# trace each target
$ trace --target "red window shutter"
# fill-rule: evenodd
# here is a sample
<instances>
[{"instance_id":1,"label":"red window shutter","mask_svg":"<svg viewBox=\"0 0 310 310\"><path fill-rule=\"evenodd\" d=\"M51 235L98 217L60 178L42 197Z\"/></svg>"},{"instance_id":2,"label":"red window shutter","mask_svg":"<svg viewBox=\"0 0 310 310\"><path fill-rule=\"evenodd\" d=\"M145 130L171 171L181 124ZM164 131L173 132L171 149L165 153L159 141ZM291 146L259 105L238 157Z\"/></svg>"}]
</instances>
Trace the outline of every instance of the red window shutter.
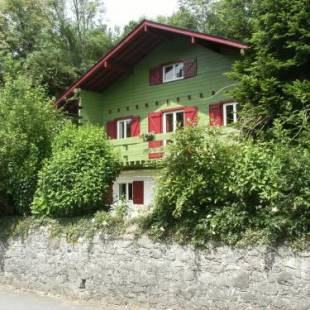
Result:
<instances>
[{"instance_id":1,"label":"red window shutter","mask_svg":"<svg viewBox=\"0 0 310 310\"><path fill-rule=\"evenodd\" d=\"M197 75L197 59L195 58L196 59L186 60L184 62L184 76L185 78L189 78Z\"/></svg>"},{"instance_id":2,"label":"red window shutter","mask_svg":"<svg viewBox=\"0 0 310 310\"><path fill-rule=\"evenodd\" d=\"M222 126L223 124L223 115L222 104L214 104L209 107L209 111L210 125L213 126Z\"/></svg>"},{"instance_id":3,"label":"red window shutter","mask_svg":"<svg viewBox=\"0 0 310 310\"><path fill-rule=\"evenodd\" d=\"M150 70L149 75L149 81L150 85L157 85L162 83L162 69L161 65Z\"/></svg>"},{"instance_id":4,"label":"red window shutter","mask_svg":"<svg viewBox=\"0 0 310 310\"><path fill-rule=\"evenodd\" d=\"M149 153L149 159L159 159L163 157L164 156L164 152L159 152L157 153Z\"/></svg>"},{"instance_id":5,"label":"red window shutter","mask_svg":"<svg viewBox=\"0 0 310 310\"><path fill-rule=\"evenodd\" d=\"M133 184L133 203L136 204L144 204L144 182L142 181L134 181Z\"/></svg>"},{"instance_id":6,"label":"red window shutter","mask_svg":"<svg viewBox=\"0 0 310 310\"><path fill-rule=\"evenodd\" d=\"M107 134L110 139L116 139L117 137L116 121L114 120L107 122Z\"/></svg>"},{"instance_id":7,"label":"red window shutter","mask_svg":"<svg viewBox=\"0 0 310 310\"><path fill-rule=\"evenodd\" d=\"M132 137L139 136L140 134L140 118L138 116L134 116L133 118L132 116L131 123L131 135Z\"/></svg>"},{"instance_id":8,"label":"red window shutter","mask_svg":"<svg viewBox=\"0 0 310 310\"><path fill-rule=\"evenodd\" d=\"M192 106L188 106L184 108L185 116L185 126L192 125L196 125L197 123L197 114L198 110L197 107Z\"/></svg>"},{"instance_id":9,"label":"red window shutter","mask_svg":"<svg viewBox=\"0 0 310 310\"><path fill-rule=\"evenodd\" d=\"M153 112L148 114L148 132L151 133L157 134L162 133L162 113L160 112ZM162 141L149 141L149 148L156 148L162 146Z\"/></svg>"}]
</instances>

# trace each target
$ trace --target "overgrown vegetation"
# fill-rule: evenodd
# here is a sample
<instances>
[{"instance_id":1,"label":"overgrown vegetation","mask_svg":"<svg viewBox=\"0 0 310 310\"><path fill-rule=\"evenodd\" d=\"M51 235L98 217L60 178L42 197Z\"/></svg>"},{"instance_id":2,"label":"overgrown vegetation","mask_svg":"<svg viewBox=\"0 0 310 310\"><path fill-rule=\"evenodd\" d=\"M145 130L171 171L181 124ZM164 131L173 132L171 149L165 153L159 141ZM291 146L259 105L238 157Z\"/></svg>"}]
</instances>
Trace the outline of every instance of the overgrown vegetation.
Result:
<instances>
[{"instance_id":1,"label":"overgrown vegetation","mask_svg":"<svg viewBox=\"0 0 310 310\"><path fill-rule=\"evenodd\" d=\"M33 214L43 216L57 217L74 216L88 213L94 210L101 209L110 202L109 197L111 194L111 184L119 173L120 169L120 162L115 151L109 141L104 137L104 133L102 129L92 126L84 126L77 128L73 125L67 125L55 138L52 147L52 154L50 158L46 160L42 169L39 174L38 186L31 209Z\"/></svg>"},{"instance_id":2,"label":"overgrown vegetation","mask_svg":"<svg viewBox=\"0 0 310 310\"><path fill-rule=\"evenodd\" d=\"M34 87L31 80L24 75L16 71L18 67L13 64L12 60L8 60L7 65L11 71L4 76L4 86L0 88L0 213L7 212L12 208L11 212L16 211L21 214L28 213L30 204L32 200L36 187L38 172L41 168L43 160L50 154L52 141L57 131L61 129L63 122L59 112L53 108L51 99L46 96L46 92L44 88L40 86Z\"/></svg>"},{"instance_id":3,"label":"overgrown vegetation","mask_svg":"<svg viewBox=\"0 0 310 310\"><path fill-rule=\"evenodd\" d=\"M0 217L0 240L5 241L10 238L26 238L33 229L37 229L44 226L47 230L50 237L54 239L65 238L68 242L73 243L77 242L79 238L82 238L90 240L97 234L105 234L109 236L109 238L118 236L125 232L127 223L124 217L124 213L120 211L113 213L102 211L97 211L96 213L85 216L79 217L61 218L57 219L34 217L19 217L15 216L5 217Z\"/></svg>"},{"instance_id":4,"label":"overgrown vegetation","mask_svg":"<svg viewBox=\"0 0 310 310\"><path fill-rule=\"evenodd\" d=\"M156 206L152 214L146 218L143 224L144 228L150 231L151 235L159 239L169 237L181 242L190 242L195 245L202 246L211 240L221 241L228 244L244 243L247 239L274 242L285 240L293 241L310 236L310 149L290 145L284 141L261 142L248 140L233 141L228 136L224 136L213 129L196 128L190 127L179 131L176 135L174 144L170 146L170 152L164 161L164 165L157 190L156 199Z\"/></svg>"}]
</instances>

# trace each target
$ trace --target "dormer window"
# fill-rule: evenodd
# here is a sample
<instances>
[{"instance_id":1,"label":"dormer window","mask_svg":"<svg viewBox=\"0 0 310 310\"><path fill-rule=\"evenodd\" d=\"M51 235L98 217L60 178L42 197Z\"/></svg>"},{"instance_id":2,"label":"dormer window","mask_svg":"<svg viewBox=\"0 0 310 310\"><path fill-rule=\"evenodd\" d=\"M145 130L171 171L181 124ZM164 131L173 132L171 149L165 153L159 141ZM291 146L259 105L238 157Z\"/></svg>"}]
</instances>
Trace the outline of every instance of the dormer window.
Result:
<instances>
[{"instance_id":1,"label":"dormer window","mask_svg":"<svg viewBox=\"0 0 310 310\"><path fill-rule=\"evenodd\" d=\"M163 81L164 83L182 79L184 78L184 63L182 62L179 63L171 64L164 66L163 67Z\"/></svg>"}]
</instances>

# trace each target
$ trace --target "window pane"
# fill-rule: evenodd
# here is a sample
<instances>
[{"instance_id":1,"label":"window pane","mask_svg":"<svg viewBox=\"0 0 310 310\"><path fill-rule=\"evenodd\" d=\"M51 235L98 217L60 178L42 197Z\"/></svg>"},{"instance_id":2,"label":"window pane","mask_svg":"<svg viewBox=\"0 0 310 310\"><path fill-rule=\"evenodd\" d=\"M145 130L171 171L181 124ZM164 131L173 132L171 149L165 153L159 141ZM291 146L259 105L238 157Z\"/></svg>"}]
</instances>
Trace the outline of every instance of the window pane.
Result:
<instances>
[{"instance_id":1,"label":"window pane","mask_svg":"<svg viewBox=\"0 0 310 310\"><path fill-rule=\"evenodd\" d=\"M121 183L120 185L119 183L119 198L126 198L127 196L126 189L126 185L125 183Z\"/></svg>"},{"instance_id":2,"label":"window pane","mask_svg":"<svg viewBox=\"0 0 310 310\"><path fill-rule=\"evenodd\" d=\"M166 126L166 132L172 132L173 130L173 114L165 114Z\"/></svg>"},{"instance_id":3,"label":"window pane","mask_svg":"<svg viewBox=\"0 0 310 310\"><path fill-rule=\"evenodd\" d=\"M122 121L120 122L119 123L119 132L118 137L121 138L119 139L124 138L124 122Z\"/></svg>"},{"instance_id":4,"label":"window pane","mask_svg":"<svg viewBox=\"0 0 310 310\"><path fill-rule=\"evenodd\" d=\"M180 78L184 76L184 64L182 63L177 64L175 66L176 78Z\"/></svg>"},{"instance_id":5,"label":"window pane","mask_svg":"<svg viewBox=\"0 0 310 310\"><path fill-rule=\"evenodd\" d=\"M234 123L234 109L233 105L227 105L226 108L226 122L227 124Z\"/></svg>"},{"instance_id":6,"label":"window pane","mask_svg":"<svg viewBox=\"0 0 310 310\"><path fill-rule=\"evenodd\" d=\"M177 112L176 115L176 128L180 128L184 127L184 112Z\"/></svg>"},{"instance_id":7,"label":"window pane","mask_svg":"<svg viewBox=\"0 0 310 310\"><path fill-rule=\"evenodd\" d=\"M132 183L129 183L128 186L128 200L133 200L133 187Z\"/></svg>"},{"instance_id":8,"label":"window pane","mask_svg":"<svg viewBox=\"0 0 310 310\"><path fill-rule=\"evenodd\" d=\"M132 121L128 120L126 122L126 135L127 133L126 137L131 137L131 122Z\"/></svg>"},{"instance_id":9,"label":"window pane","mask_svg":"<svg viewBox=\"0 0 310 310\"><path fill-rule=\"evenodd\" d=\"M166 66L164 69L164 80L166 81L175 79L174 78L174 69L173 65L169 66Z\"/></svg>"}]
</instances>

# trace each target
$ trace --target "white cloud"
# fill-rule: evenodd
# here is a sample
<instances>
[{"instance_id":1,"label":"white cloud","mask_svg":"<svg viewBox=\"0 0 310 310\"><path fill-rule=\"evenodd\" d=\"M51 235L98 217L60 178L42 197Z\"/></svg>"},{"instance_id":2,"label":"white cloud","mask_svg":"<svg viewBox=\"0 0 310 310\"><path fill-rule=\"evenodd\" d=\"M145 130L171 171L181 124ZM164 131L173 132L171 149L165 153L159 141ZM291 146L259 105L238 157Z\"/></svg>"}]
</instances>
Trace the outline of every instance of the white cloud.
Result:
<instances>
[{"instance_id":1,"label":"white cloud","mask_svg":"<svg viewBox=\"0 0 310 310\"><path fill-rule=\"evenodd\" d=\"M105 15L107 23L110 27L118 26L122 27L132 20L135 20L142 16L149 18L153 18L159 15L170 15L177 10L177 0L114 0L104 0L105 11Z\"/></svg>"}]
</instances>

